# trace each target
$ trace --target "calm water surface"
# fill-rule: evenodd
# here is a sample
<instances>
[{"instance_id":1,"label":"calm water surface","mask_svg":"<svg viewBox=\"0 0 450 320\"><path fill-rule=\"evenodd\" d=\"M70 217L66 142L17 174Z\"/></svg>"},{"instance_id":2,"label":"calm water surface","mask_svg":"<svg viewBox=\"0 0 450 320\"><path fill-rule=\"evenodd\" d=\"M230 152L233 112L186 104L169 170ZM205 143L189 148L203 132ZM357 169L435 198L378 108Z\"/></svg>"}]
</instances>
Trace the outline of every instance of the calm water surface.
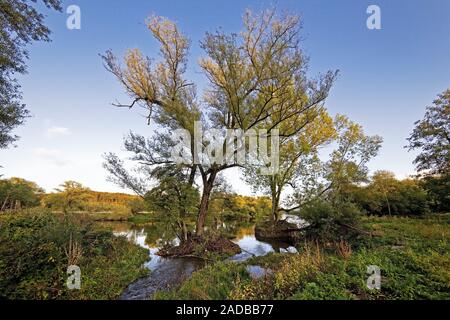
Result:
<instances>
[{"instance_id":1,"label":"calm water surface","mask_svg":"<svg viewBox=\"0 0 450 320\"><path fill-rule=\"evenodd\" d=\"M145 265L151 272L149 276L140 279L130 285L122 294L121 299L128 300L143 300L150 299L155 292L159 290L169 290L176 287L191 276L193 272L204 266L204 261L200 259L188 258L162 258L156 254L164 242L161 236L161 231L157 229L155 225L137 226L130 223L116 222L108 222L101 225L112 230L116 236L124 236L130 241L148 250L149 254L149 258ZM289 243L278 241L261 241L255 238L255 228L253 224L252 226L233 227L235 237L232 241L239 245L243 252L230 258L231 261L242 262L254 256L263 256L271 252L292 253L297 253L297 249ZM258 266L249 266L247 269L253 277L263 276L266 271L262 268ZM300 226L304 223L294 217L285 217L291 222L296 223ZM172 240L172 244L177 244L177 240Z\"/></svg>"}]
</instances>

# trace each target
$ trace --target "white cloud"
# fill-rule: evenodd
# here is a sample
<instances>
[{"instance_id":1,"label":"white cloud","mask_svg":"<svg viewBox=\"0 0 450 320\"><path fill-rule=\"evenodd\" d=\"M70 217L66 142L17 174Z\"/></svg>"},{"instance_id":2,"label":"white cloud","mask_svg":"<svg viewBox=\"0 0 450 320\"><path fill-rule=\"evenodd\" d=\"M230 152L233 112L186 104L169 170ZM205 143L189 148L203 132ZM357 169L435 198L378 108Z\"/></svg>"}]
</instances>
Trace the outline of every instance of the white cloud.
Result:
<instances>
[{"instance_id":1,"label":"white cloud","mask_svg":"<svg viewBox=\"0 0 450 320\"><path fill-rule=\"evenodd\" d=\"M71 134L71 131L67 128L63 127L53 126L47 130L47 134L49 137L60 136L66 136Z\"/></svg>"},{"instance_id":2,"label":"white cloud","mask_svg":"<svg viewBox=\"0 0 450 320\"><path fill-rule=\"evenodd\" d=\"M60 166L64 166L70 163L69 162L68 160L64 159L61 152L57 150L44 148L38 148L33 151L36 156L49 161L55 165Z\"/></svg>"}]
</instances>

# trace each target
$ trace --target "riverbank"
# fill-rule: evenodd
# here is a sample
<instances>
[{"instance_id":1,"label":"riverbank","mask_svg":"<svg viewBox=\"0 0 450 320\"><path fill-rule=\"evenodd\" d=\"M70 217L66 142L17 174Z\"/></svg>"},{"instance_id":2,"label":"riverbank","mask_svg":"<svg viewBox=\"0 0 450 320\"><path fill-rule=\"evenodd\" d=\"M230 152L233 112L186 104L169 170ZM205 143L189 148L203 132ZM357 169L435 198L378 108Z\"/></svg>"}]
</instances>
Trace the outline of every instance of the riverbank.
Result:
<instances>
[{"instance_id":1,"label":"riverbank","mask_svg":"<svg viewBox=\"0 0 450 320\"><path fill-rule=\"evenodd\" d=\"M434 215L421 218L379 217L363 217L362 227L371 233L374 237L363 237L354 243L339 242L327 244L326 248L309 243L300 243L296 246L290 243L257 239L254 226L225 225L227 234L235 236L232 240L243 252L225 260L215 261L186 258L163 258L156 254L166 240L161 238L165 233L155 224L136 225L126 222L94 223L47 212L40 210L0 216L0 298L13 299L155 299L434 299L450 299L450 215ZM81 290L68 291L66 285L67 276L66 272L69 262L81 267ZM367 285L367 266L378 266L381 271L381 290L368 290Z\"/></svg>"},{"instance_id":2,"label":"riverbank","mask_svg":"<svg viewBox=\"0 0 450 320\"><path fill-rule=\"evenodd\" d=\"M225 258L216 254L209 255L209 259L198 259L191 257L177 257L167 258L161 257L158 253L167 241L161 238L165 232L157 228L157 224L136 225L128 223L108 223L101 225L113 231L115 235L126 237L129 241L137 244L148 250L149 254L148 260L144 265L152 271L149 276L142 278L131 284L124 292L121 299L130 300L140 300L151 299L156 291L167 291L171 289L177 288L185 281L191 277L192 273L216 261L224 261ZM291 243L279 241L270 241L268 242L257 240L255 236L255 224L242 223L238 224L229 222L222 225L225 230L222 230L242 252L234 255L225 260L238 262L247 260L256 256L262 256L272 252L295 252L296 250ZM175 246L178 242L174 239L168 242Z\"/></svg>"},{"instance_id":3,"label":"riverbank","mask_svg":"<svg viewBox=\"0 0 450 320\"><path fill-rule=\"evenodd\" d=\"M148 274L149 270L143 266L148 257L148 251L128 241L124 238L114 236L112 232L99 228L89 222L83 221L70 215L55 214L39 209L0 216L0 299L31 299L44 300L51 299L80 300L117 299L128 285L137 279ZM69 265L79 266L81 273L80 290L69 290L66 284L68 278L67 269Z\"/></svg>"},{"instance_id":4,"label":"riverbank","mask_svg":"<svg viewBox=\"0 0 450 320\"><path fill-rule=\"evenodd\" d=\"M326 249L319 247L315 244L306 244L299 248L299 254L288 254L272 253L265 256L255 257L242 263L228 262L219 262L208 266L196 272L176 290L165 292L156 292L154 299L240 299L344 299L348 300L359 299L450 299L450 243L450 214L444 215L433 215L422 218L368 217L363 219L364 228L375 235L351 244L340 242ZM366 272L369 266L377 266L381 271L381 289L368 289L367 282L370 275ZM265 271L261 276L252 274L250 266L256 266Z\"/></svg>"}]
</instances>

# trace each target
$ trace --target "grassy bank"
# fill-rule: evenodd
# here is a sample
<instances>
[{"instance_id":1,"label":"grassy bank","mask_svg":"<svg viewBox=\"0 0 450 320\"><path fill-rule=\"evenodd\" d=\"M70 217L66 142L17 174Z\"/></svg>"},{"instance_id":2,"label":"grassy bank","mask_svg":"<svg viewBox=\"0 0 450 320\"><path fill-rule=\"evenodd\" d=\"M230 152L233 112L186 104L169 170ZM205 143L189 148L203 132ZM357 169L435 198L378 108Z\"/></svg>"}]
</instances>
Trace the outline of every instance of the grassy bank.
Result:
<instances>
[{"instance_id":1,"label":"grassy bank","mask_svg":"<svg viewBox=\"0 0 450 320\"><path fill-rule=\"evenodd\" d=\"M222 262L211 265L195 273L192 278L184 283L179 290L166 293L161 292L155 295L155 299L450 299L450 214L415 218L376 217L365 218L363 222L365 229L372 232L375 236L362 239L357 243L347 243L339 242L325 249L313 244L305 244L299 255L289 255L273 254L263 257L254 258L244 264ZM381 270L381 290L372 290L367 288L367 267L373 265L378 266ZM267 275L254 280L246 270L245 265L259 265L269 270Z\"/></svg>"},{"instance_id":2,"label":"grassy bank","mask_svg":"<svg viewBox=\"0 0 450 320\"><path fill-rule=\"evenodd\" d=\"M71 215L53 214L40 209L31 211L0 216L0 298L13 299L114 299L118 298L128 284L148 272L142 265L148 258L148 251L130 243L124 238L115 237L111 232L98 229L88 222L83 222ZM66 283L68 276L66 272L69 265L78 265L81 270L81 290L67 290Z\"/></svg>"}]
</instances>

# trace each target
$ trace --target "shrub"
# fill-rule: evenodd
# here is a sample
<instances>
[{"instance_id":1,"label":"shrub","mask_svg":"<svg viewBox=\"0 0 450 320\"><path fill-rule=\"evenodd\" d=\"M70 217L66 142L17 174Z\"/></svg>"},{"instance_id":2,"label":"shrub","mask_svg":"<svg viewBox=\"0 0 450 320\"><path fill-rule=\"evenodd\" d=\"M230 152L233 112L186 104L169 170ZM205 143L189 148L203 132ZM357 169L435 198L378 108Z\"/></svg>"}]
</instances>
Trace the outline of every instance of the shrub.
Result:
<instances>
[{"instance_id":1,"label":"shrub","mask_svg":"<svg viewBox=\"0 0 450 320\"><path fill-rule=\"evenodd\" d=\"M70 216L58 216L48 212L35 210L1 217L0 224L0 298L13 299L110 299L117 298L128 284L138 277L144 274L143 263L149 258L146 250L130 243L124 238L117 238L110 232L93 229L92 226L75 221ZM66 288L67 268L71 263L76 263L81 269L81 291L70 291Z\"/></svg>"},{"instance_id":2,"label":"shrub","mask_svg":"<svg viewBox=\"0 0 450 320\"><path fill-rule=\"evenodd\" d=\"M357 225L361 216L360 211L355 204L347 202L338 202L333 204L329 201L319 199L309 203L301 210L301 217L307 221L310 225L305 230L307 237L327 241L332 241L339 240L344 238L347 239L355 237L357 233L353 227Z\"/></svg>"}]
</instances>

